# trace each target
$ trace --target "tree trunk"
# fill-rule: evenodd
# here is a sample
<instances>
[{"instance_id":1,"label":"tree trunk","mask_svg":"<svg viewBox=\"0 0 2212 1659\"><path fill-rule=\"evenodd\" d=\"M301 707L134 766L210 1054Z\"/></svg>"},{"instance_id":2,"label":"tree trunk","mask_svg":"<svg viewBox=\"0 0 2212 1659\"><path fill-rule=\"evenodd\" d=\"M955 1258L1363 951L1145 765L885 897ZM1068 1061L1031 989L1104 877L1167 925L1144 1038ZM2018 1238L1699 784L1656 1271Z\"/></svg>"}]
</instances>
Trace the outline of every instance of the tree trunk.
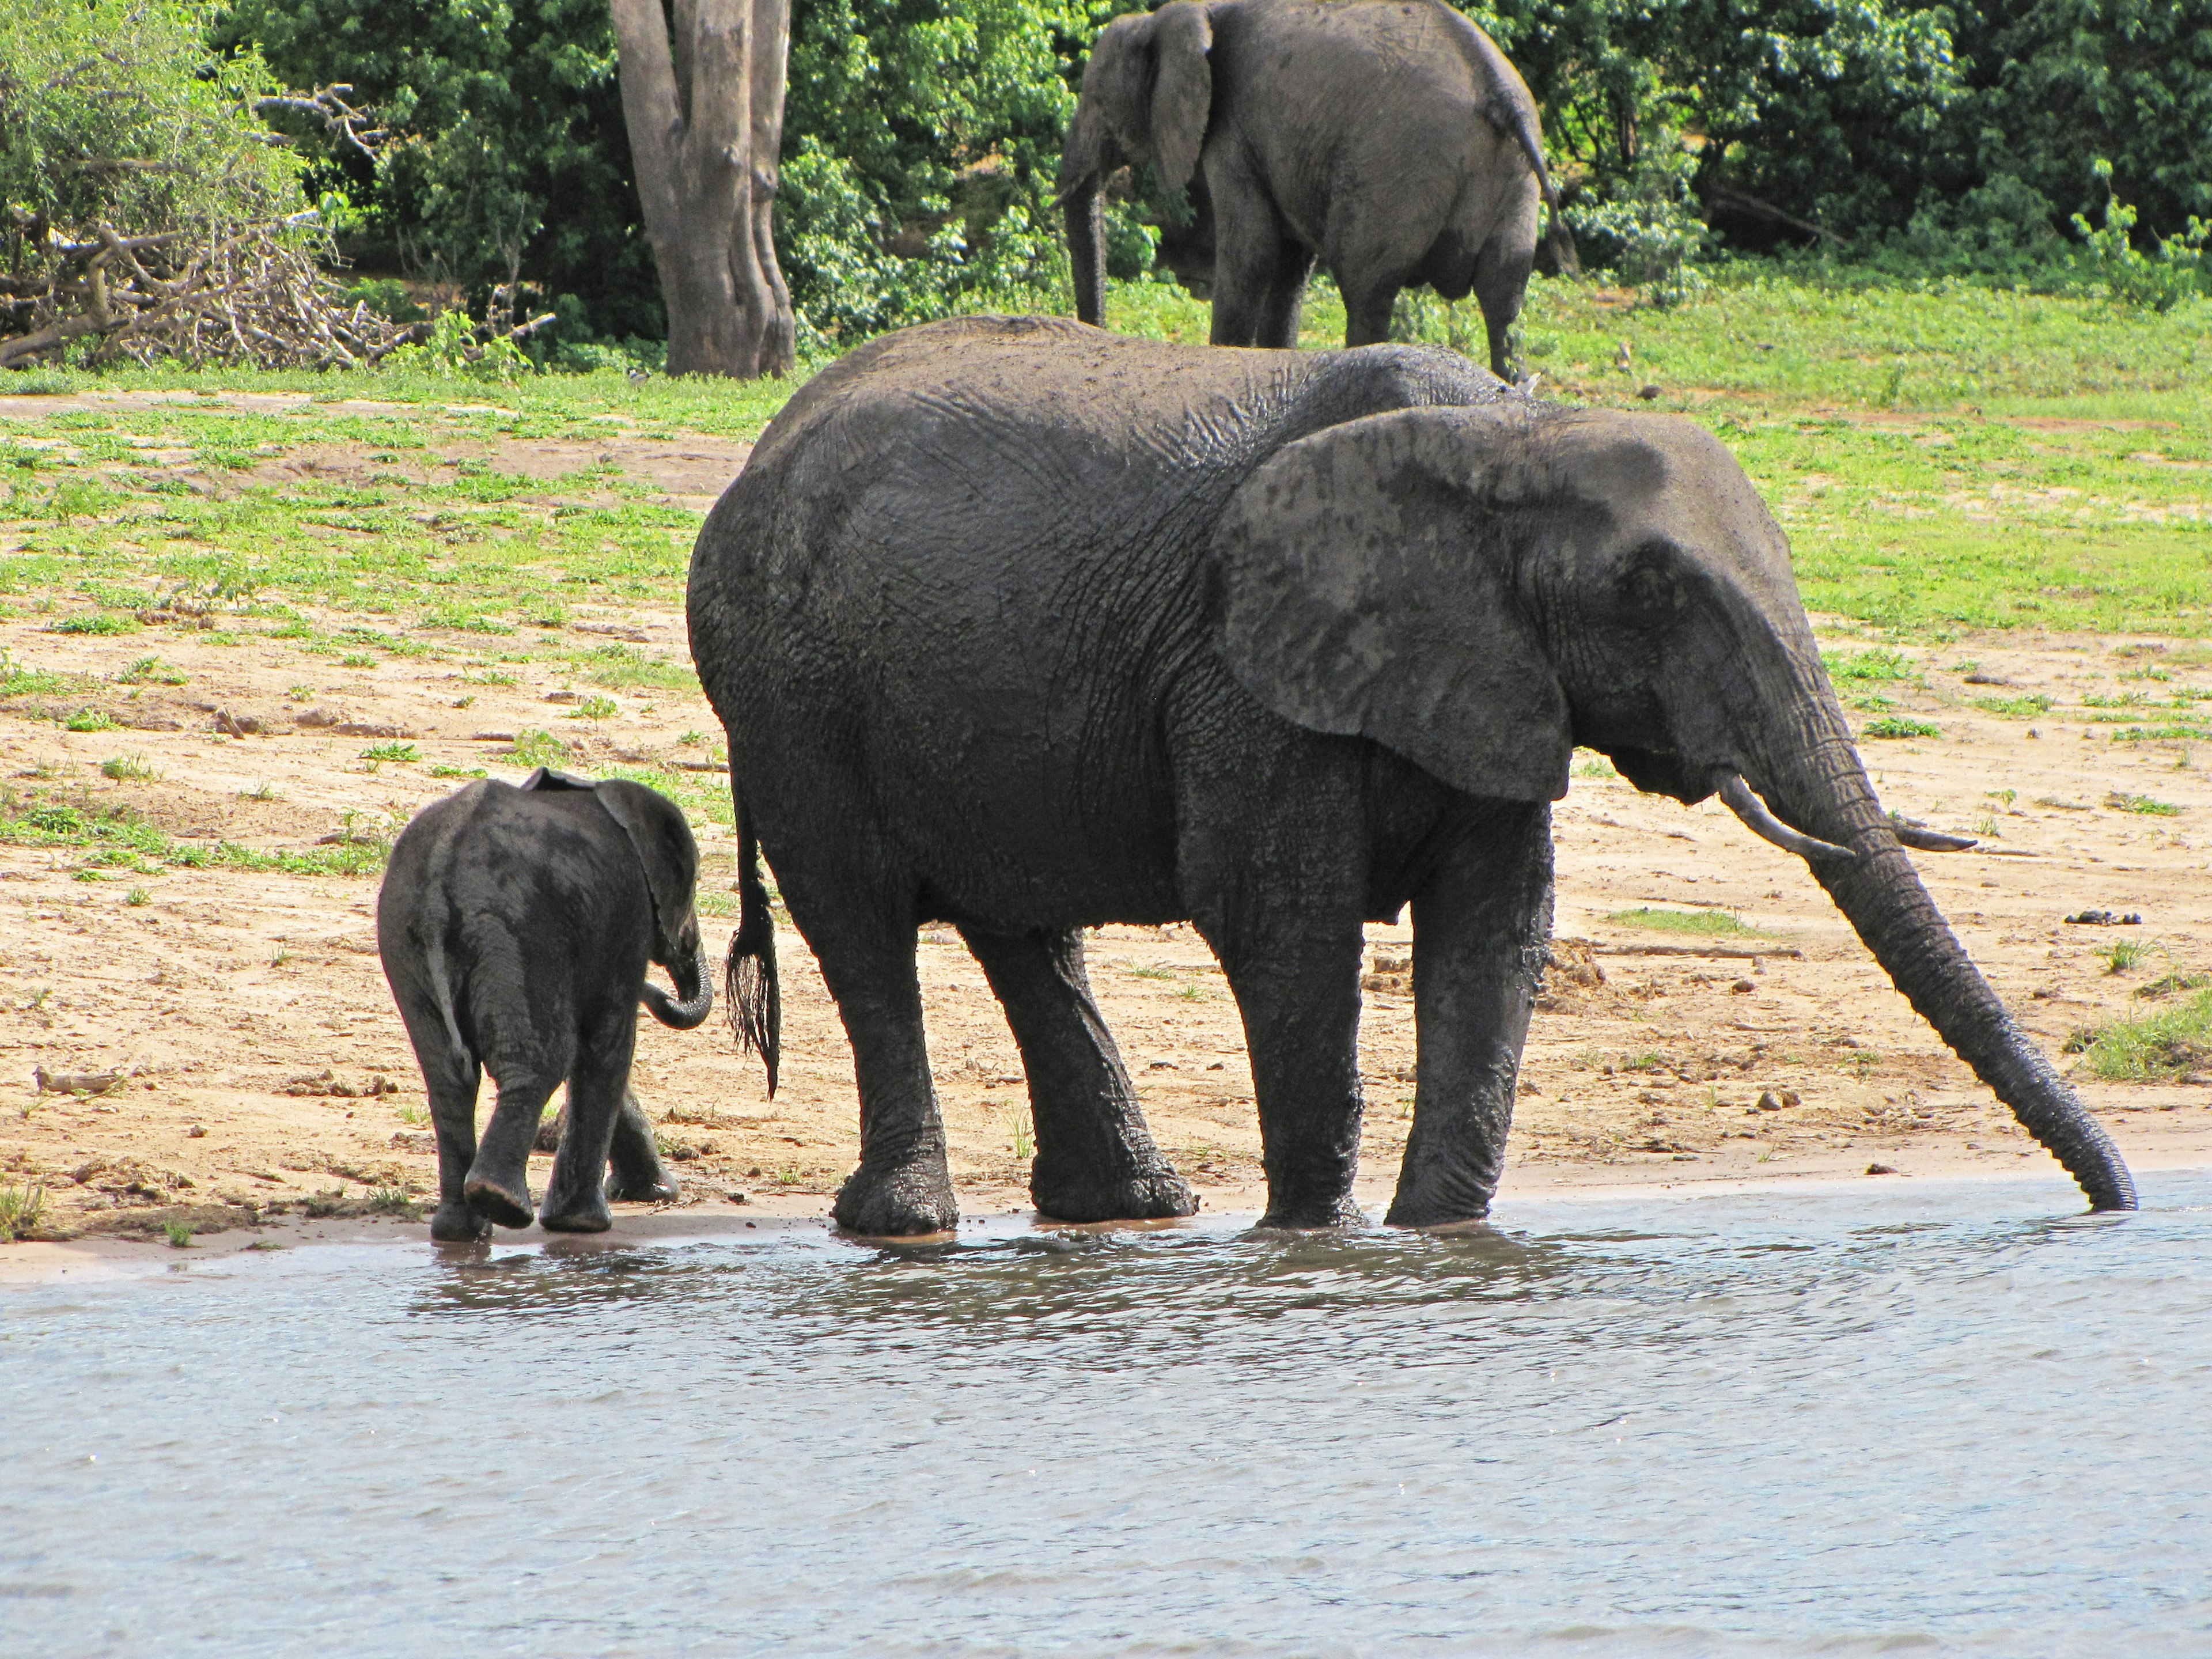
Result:
<instances>
[{"instance_id":1,"label":"tree trunk","mask_svg":"<svg viewBox=\"0 0 2212 1659\"><path fill-rule=\"evenodd\" d=\"M611 0L619 47L621 93L642 211L658 265L669 328L668 372L750 378L791 368L795 323L770 236L783 111L789 0Z\"/></svg>"}]
</instances>

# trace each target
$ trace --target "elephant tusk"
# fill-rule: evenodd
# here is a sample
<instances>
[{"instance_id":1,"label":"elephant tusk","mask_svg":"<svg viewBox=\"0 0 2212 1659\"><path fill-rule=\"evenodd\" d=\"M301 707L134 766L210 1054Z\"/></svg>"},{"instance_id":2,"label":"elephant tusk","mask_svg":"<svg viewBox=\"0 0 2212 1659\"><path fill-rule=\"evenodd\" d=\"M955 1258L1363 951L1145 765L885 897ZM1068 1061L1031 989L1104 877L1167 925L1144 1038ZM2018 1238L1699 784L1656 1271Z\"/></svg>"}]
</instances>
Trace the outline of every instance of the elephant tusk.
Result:
<instances>
[{"instance_id":1,"label":"elephant tusk","mask_svg":"<svg viewBox=\"0 0 2212 1659\"><path fill-rule=\"evenodd\" d=\"M1802 834L1779 821L1755 795L1740 775L1729 774L1717 788L1721 799L1750 830L1766 841L1810 861L1854 858L1850 849Z\"/></svg>"},{"instance_id":2,"label":"elephant tusk","mask_svg":"<svg viewBox=\"0 0 2212 1659\"><path fill-rule=\"evenodd\" d=\"M1971 848L1978 844L1976 838L1964 837L1893 822L1893 832L1900 843L1909 848L1932 852L1954 852Z\"/></svg>"}]
</instances>

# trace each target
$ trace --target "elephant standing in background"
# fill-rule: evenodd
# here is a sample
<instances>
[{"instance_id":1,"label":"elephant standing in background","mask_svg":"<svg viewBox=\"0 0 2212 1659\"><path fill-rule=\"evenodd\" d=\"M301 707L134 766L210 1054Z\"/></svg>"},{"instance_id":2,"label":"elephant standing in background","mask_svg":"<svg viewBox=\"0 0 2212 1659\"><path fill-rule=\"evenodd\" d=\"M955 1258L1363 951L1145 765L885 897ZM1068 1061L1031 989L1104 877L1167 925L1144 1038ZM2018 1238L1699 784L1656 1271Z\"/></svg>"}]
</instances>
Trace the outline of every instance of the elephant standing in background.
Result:
<instances>
[{"instance_id":1,"label":"elephant standing in background","mask_svg":"<svg viewBox=\"0 0 2212 1659\"><path fill-rule=\"evenodd\" d=\"M1189 1213L1194 1200L1154 1146L1084 973L1083 927L1192 921L1220 960L1245 1024L1274 1224L1315 1227L1348 1221L1362 1113L1356 1041L1364 923L1413 908L1418 1089L1391 1220L1433 1225L1483 1216L1498 1183L1553 908L1549 803L1565 793L1575 745L1601 750L1636 787L1694 803L1717 793L1752 829L1802 854L1900 989L2104 1208L2132 1206L2130 1178L2110 1140L2012 1019L1933 906L1904 848L1965 844L1896 825L1881 806L1820 661L1778 527L1728 451L1686 420L1540 404L1449 352L1389 345L1335 352L1221 351L1117 337L1055 319L971 318L879 337L817 376L778 415L698 536L688 595L694 659L728 736L744 885L729 971L737 1012L774 1066L772 936L755 853L764 851L837 1003L856 1057L862 1152L834 1214L862 1234L937 1232L957 1221L915 975L917 925L958 926L1001 1001L1024 1060L1036 1130L1032 1195L1046 1214L1073 1220Z\"/></svg>"},{"instance_id":2,"label":"elephant standing in background","mask_svg":"<svg viewBox=\"0 0 2212 1659\"><path fill-rule=\"evenodd\" d=\"M1550 209L1554 249L1565 270L1578 269L1542 155L1538 112L1524 82L1487 35L1440 0L1173 0L1156 12L1118 17L1095 43L1059 171L1080 319L1103 325L1105 282L1100 195L1104 179L1124 163L1150 163L1163 190L1192 189L1193 206L1210 217L1214 254L1212 342L1218 345L1296 347L1304 290L1316 257L1338 283L1346 307L1348 346L1385 341L1400 289L1425 282L1449 301L1474 291L1486 325L1492 371L1509 376L1510 336L1534 260L1540 200Z\"/></svg>"},{"instance_id":3,"label":"elephant standing in background","mask_svg":"<svg viewBox=\"0 0 2212 1659\"><path fill-rule=\"evenodd\" d=\"M679 808L653 790L625 780L594 782L538 768L520 788L491 779L470 785L417 813L396 842L377 902L381 962L425 1079L439 1153L441 1201L431 1224L434 1239L471 1240L489 1236L492 1224L524 1228L533 1218L526 1162L552 1091L568 1082L562 1131L539 1221L550 1231L603 1231L611 1223L607 1198L664 1201L678 1196L629 1081L641 1000L664 1025L691 1030L706 1019L714 1001L694 905L698 848ZM497 1083L498 1101L479 1146L474 1114L482 1070ZM667 968L678 990L675 999L646 979L649 963Z\"/></svg>"}]
</instances>

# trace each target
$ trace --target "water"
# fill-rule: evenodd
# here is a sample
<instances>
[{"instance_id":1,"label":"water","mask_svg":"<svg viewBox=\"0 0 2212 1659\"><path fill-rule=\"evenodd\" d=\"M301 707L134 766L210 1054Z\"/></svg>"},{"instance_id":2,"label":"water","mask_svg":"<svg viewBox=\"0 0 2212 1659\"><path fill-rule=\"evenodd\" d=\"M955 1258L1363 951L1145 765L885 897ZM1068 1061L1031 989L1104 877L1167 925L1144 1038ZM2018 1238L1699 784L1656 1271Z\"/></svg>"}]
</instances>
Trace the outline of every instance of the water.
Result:
<instances>
[{"instance_id":1,"label":"water","mask_svg":"<svg viewBox=\"0 0 2212 1659\"><path fill-rule=\"evenodd\" d=\"M1214 1219L1160 1232L1040 1233L1010 1220L971 1229L957 1247L890 1251L801 1231L574 1254L504 1246L475 1266L439 1261L427 1246L311 1249L207 1263L136 1285L49 1285L0 1294L0 1613L11 1651L43 1654L1756 1655L1911 1653L2201 1655L2212 1648L2212 1175L2148 1178L2144 1214L2089 1220L2064 1183L1877 1183L1844 1192L1510 1204L1487 1236L1284 1238Z\"/></svg>"}]
</instances>

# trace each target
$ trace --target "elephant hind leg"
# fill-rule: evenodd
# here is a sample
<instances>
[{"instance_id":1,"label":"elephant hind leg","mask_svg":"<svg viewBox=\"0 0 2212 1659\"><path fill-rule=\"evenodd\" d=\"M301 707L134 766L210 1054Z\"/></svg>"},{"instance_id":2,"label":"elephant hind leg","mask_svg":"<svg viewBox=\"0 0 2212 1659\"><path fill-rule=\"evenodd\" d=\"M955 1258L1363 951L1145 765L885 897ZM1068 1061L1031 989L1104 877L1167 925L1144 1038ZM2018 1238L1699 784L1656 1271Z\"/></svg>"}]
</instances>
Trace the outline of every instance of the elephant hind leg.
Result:
<instances>
[{"instance_id":1,"label":"elephant hind leg","mask_svg":"<svg viewBox=\"0 0 2212 1659\"><path fill-rule=\"evenodd\" d=\"M1257 325L1255 344L1263 347L1289 349L1297 347L1303 302L1314 261L1312 252L1296 241L1285 241L1279 246L1276 268L1267 289Z\"/></svg>"},{"instance_id":2,"label":"elephant hind leg","mask_svg":"<svg viewBox=\"0 0 2212 1659\"><path fill-rule=\"evenodd\" d=\"M582 1048L570 1072L565 1127L550 1178L538 1222L549 1231L604 1232L612 1224L604 1186L611 1148L629 1095L628 1081L635 1049L636 1015L635 1006L625 1000L623 1007L607 1015Z\"/></svg>"},{"instance_id":3,"label":"elephant hind leg","mask_svg":"<svg viewBox=\"0 0 2212 1659\"><path fill-rule=\"evenodd\" d=\"M424 1079L438 1151L441 1201L432 1220L432 1237L440 1242L470 1242L489 1236L489 1224L472 1212L464 1193L465 1179L477 1154L475 1109L481 1083L481 1067L476 1058L458 1047L441 1010L433 1002L401 996L400 1011Z\"/></svg>"},{"instance_id":4,"label":"elephant hind leg","mask_svg":"<svg viewBox=\"0 0 2212 1659\"><path fill-rule=\"evenodd\" d=\"M1146 1127L1126 1068L1088 986L1079 930L1006 934L963 928L963 933L1004 1008L1027 1072L1037 1148L1031 1171L1030 1195L1041 1213L1062 1220L1081 1222L1188 1216L1198 1209L1195 1195L1158 1151Z\"/></svg>"},{"instance_id":5,"label":"elephant hind leg","mask_svg":"<svg viewBox=\"0 0 2212 1659\"><path fill-rule=\"evenodd\" d=\"M1337 273L1346 310L1346 347L1356 347L1382 343L1389 340L1395 301L1403 283L1395 276L1347 281L1346 273Z\"/></svg>"},{"instance_id":6,"label":"elephant hind leg","mask_svg":"<svg viewBox=\"0 0 2212 1659\"><path fill-rule=\"evenodd\" d=\"M624 1090L608 1155L609 1170L605 1194L611 1200L658 1203L672 1202L680 1195L679 1183L662 1162L650 1121L633 1091Z\"/></svg>"},{"instance_id":7,"label":"elephant hind leg","mask_svg":"<svg viewBox=\"0 0 2212 1659\"><path fill-rule=\"evenodd\" d=\"M527 1179L527 1160L544 1110L559 1079L538 1071L501 1067L508 1073L500 1079L495 1106L468 1169L462 1191L468 1207L481 1220L512 1228L528 1227L535 1218Z\"/></svg>"}]
</instances>

